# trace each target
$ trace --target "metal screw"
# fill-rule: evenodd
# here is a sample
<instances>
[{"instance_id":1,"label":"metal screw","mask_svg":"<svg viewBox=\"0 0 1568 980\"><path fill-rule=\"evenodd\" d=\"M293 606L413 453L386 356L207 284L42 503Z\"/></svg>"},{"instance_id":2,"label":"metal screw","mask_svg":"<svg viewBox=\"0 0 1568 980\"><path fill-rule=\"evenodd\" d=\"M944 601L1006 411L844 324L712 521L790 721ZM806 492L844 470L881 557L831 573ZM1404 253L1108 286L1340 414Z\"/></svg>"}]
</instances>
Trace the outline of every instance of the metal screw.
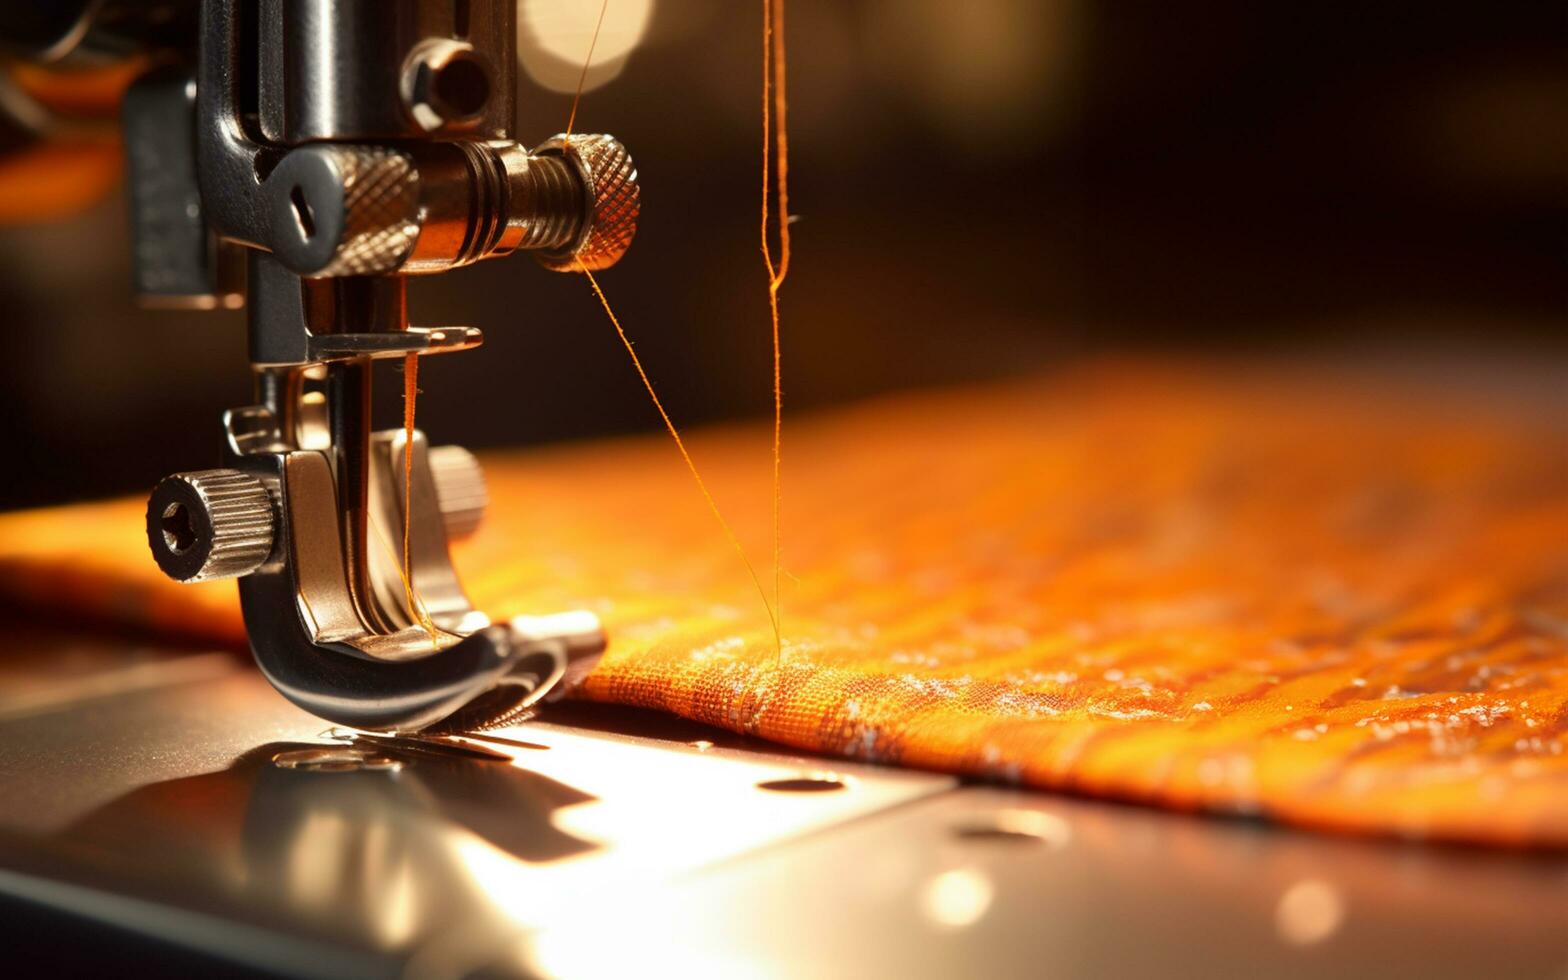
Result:
<instances>
[{"instance_id":1,"label":"metal screw","mask_svg":"<svg viewBox=\"0 0 1568 980\"><path fill-rule=\"evenodd\" d=\"M576 169L587 192L585 221L576 240L568 248L537 252L536 256L545 267L564 272L578 271L579 263L591 271L611 267L625 254L635 235L640 209L640 187L637 170L628 150L612 136L601 134L575 134L554 137L533 151L533 156L546 159L562 157Z\"/></svg>"},{"instance_id":2,"label":"metal screw","mask_svg":"<svg viewBox=\"0 0 1568 980\"><path fill-rule=\"evenodd\" d=\"M149 500L146 518L148 543L160 568L176 581L191 582L243 576L256 570L268 558L273 546L275 518L269 493L256 477L238 470L219 469L178 474L166 478L155 488Z\"/></svg>"},{"instance_id":3,"label":"metal screw","mask_svg":"<svg viewBox=\"0 0 1568 980\"><path fill-rule=\"evenodd\" d=\"M402 97L409 114L421 128L430 131L473 123L481 117L491 98L491 72L470 44L449 39L433 38L416 45L405 63L402 84Z\"/></svg>"}]
</instances>

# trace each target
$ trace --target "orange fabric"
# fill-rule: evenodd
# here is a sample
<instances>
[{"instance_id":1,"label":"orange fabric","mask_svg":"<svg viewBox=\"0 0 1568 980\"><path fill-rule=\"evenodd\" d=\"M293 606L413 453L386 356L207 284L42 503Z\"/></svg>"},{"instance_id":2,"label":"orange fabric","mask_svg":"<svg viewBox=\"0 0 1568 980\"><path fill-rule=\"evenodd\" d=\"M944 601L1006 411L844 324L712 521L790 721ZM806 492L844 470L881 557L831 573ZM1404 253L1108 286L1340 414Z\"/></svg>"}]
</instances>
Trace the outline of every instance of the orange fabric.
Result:
<instances>
[{"instance_id":1,"label":"orange fabric","mask_svg":"<svg viewBox=\"0 0 1568 980\"><path fill-rule=\"evenodd\" d=\"M1514 416L1477 402L1444 402L1276 370L1115 365L979 390L906 396L792 424L785 499L785 661L777 662L770 623L751 583L663 436L491 457L492 516L458 558L476 601L495 615L588 606L605 617L613 645L584 688L590 698L654 707L809 750L1177 807L1259 815L1298 824L1429 838L1568 847L1568 420L1549 412ZM0 516L0 590L214 640L239 639L232 585L180 588L162 580L144 553L139 500ZM767 431L740 427L694 436L691 448L752 552L764 554L771 533Z\"/></svg>"}]
</instances>

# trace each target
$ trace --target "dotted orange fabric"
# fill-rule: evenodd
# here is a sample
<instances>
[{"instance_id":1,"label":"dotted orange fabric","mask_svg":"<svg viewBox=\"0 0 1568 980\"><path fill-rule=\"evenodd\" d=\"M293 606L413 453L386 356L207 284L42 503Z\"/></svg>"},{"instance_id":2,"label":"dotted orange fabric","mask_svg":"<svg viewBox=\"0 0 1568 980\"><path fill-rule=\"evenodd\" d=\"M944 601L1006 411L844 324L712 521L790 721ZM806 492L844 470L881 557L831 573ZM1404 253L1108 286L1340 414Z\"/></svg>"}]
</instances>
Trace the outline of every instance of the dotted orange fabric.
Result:
<instances>
[{"instance_id":1,"label":"dotted orange fabric","mask_svg":"<svg viewBox=\"0 0 1568 980\"><path fill-rule=\"evenodd\" d=\"M754 588L663 436L490 457L492 515L457 558L476 601L497 615L585 606L600 612L612 634L611 650L585 686L586 697L657 708L804 749L1180 808L1236 813L1344 830L1514 845L1568 847L1568 420L1557 412L1511 414L1477 400L1441 399L1299 370L1119 364L983 389L900 397L793 423L786 429L784 662ZM159 578L141 540L140 500L0 516L0 591L216 641L241 637L231 584L179 588ZM770 494L767 431L743 427L694 436L693 453L754 556L768 555Z\"/></svg>"}]
</instances>

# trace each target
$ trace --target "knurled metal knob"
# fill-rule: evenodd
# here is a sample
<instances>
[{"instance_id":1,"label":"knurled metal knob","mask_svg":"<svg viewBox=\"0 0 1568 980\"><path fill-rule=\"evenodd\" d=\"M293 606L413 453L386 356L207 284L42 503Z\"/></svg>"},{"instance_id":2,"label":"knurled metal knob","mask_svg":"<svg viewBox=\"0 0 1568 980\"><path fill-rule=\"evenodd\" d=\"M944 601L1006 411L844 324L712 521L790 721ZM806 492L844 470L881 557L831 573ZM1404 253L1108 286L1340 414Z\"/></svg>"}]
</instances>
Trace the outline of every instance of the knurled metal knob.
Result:
<instances>
[{"instance_id":1,"label":"knurled metal knob","mask_svg":"<svg viewBox=\"0 0 1568 980\"><path fill-rule=\"evenodd\" d=\"M158 484L149 499L146 522L149 545L161 570L178 582L194 582L243 576L255 571L266 561L273 547L275 520L270 494L256 477L234 469L216 469L171 475Z\"/></svg>"},{"instance_id":2,"label":"knurled metal knob","mask_svg":"<svg viewBox=\"0 0 1568 980\"><path fill-rule=\"evenodd\" d=\"M420 175L411 154L395 148L349 144L316 144L295 149L282 160L267 181L271 198L272 246L275 254L287 267L304 276L375 275L397 270L413 249L421 231L420 206Z\"/></svg>"},{"instance_id":3,"label":"knurled metal knob","mask_svg":"<svg viewBox=\"0 0 1568 980\"><path fill-rule=\"evenodd\" d=\"M601 134L575 134L568 136L556 136L536 149L534 156L562 156L572 163L579 173L586 190L584 224L575 241L568 248L534 253L542 265L556 271L579 271L579 264L595 271L612 266L625 254L635 235L640 208L640 190L637 171L628 150L612 136Z\"/></svg>"},{"instance_id":4,"label":"knurled metal knob","mask_svg":"<svg viewBox=\"0 0 1568 980\"><path fill-rule=\"evenodd\" d=\"M469 537L477 530L488 504L488 495L482 468L476 457L465 448L455 445L431 447L427 455L435 485L444 527L449 538L455 540Z\"/></svg>"}]
</instances>

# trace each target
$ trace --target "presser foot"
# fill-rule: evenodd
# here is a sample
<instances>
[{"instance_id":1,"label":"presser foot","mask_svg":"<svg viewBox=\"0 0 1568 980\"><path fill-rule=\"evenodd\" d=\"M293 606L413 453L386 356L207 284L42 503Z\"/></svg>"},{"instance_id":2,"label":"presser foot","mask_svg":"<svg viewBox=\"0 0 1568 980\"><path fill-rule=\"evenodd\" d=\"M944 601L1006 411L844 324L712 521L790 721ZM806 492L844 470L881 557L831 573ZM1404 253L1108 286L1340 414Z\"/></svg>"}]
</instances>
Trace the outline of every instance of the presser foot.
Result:
<instances>
[{"instance_id":1,"label":"presser foot","mask_svg":"<svg viewBox=\"0 0 1568 980\"><path fill-rule=\"evenodd\" d=\"M374 731L460 730L490 727L520 719L544 697L561 695L585 675L605 648L605 635L594 613L578 611L493 622L468 600L449 557L448 540L474 532L486 506L482 472L473 456L459 447L427 448L422 433L393 430L369 435L363 465L332 448L289 448L310 438L285 441L270 410L259 406L227 413L228 468L172 475L154 489L147 511L148 542L162 570L182 583L236 577L250 646L264 675L287 699L332 722Z\"/></svg>"}]
</instances>

